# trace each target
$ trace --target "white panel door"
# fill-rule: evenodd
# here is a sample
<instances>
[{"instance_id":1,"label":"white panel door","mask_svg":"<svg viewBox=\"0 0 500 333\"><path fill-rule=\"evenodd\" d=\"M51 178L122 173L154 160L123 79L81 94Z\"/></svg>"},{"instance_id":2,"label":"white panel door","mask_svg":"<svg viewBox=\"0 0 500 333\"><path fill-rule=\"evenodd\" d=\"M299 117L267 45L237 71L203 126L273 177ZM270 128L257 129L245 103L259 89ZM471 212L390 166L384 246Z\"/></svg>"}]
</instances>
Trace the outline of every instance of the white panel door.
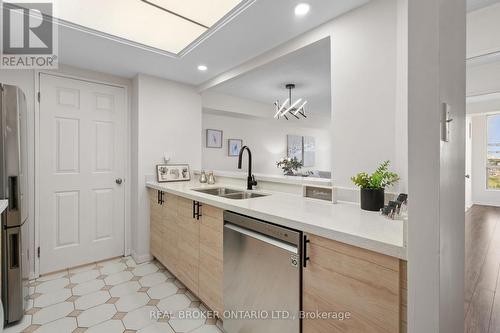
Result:
<instances>
[{"instance_id":1,"label":"white panel door","mask_svg":"<svg viewBox=\"0 0 500 333\"><path fill-rule=\"evenodd\" d=\"M124 251L124 186L115 181L124 177L125 164L125 121L126 117L125 104L125 92L123 88L45 74L41 74L40 79L41 100L40 105L40 170L39 174L40 230L40 274L42 274L122 255Z\"/></svg>"}]
</instances>

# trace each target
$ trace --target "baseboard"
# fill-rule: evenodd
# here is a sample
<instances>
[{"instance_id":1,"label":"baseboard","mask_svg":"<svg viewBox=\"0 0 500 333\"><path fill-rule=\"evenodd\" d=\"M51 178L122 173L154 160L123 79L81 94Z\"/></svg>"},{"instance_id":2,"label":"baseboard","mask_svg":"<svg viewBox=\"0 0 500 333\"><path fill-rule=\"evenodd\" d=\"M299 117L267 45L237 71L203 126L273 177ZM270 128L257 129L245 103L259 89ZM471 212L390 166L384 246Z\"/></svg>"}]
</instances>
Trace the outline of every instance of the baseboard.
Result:
<instances>
[{"instance_id":1,"label":"baseboard","mask_svg":"<svg viewBox=\"0 0 500 333\"><path fill-rule=\"evenodd\" d=\"M478 205L479 206L487 206L500 207L500 204L498 202L494 201L475 201L472 206Z\"/></svg>"},{"instance_id":2,"label":"baseboard","mask_svg":"<svg viewBox=\"0 0 500 333\"><path fill-rule=\"evenodd\" d=\"M134 252L133 251L131 255L137 264L140 264L152 261L153 259L153 255L152 257L149 253L147 254L139 255Z\"/></svg>"}]
</instances>

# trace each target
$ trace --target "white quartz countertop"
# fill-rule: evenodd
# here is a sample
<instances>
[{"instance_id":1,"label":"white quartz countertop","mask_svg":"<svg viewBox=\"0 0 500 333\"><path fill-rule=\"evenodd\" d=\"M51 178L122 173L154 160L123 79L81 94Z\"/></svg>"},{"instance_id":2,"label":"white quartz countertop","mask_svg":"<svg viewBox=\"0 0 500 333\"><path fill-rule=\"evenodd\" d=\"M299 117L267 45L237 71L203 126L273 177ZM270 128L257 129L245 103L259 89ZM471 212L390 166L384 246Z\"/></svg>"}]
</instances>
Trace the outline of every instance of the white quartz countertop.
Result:
<instances>
[{"instance_id":1,"label":"white quartz countertop","mask_svg":"<svg viewBox=\"0 0 500 333\"><path fill-rule=\"evenodd\" d=\"M362 211L358 204L343 202L335 204L302 197L297 195L278 192L260 191L255 192L269 194L269 196L242 200L229 199L193 191L193 189L216 187L238 188L234 186L225 186L221 182L214 185L201 184L197 181L162 183L152 181L146 182L147 187L166 192L220 208L249 216L280 225L341 242L401 259L406 259L407 253L404 243L404 230L403 221L390 220L382 216L377 212Z\"/></svg>"},{"instance_id":2,"label":"white quartz countertop","mask_svg":"<svg viewBox=\"0 0 500 333\"><path fill-rule=\"evenodd\" d=\"M0 200L0 214L4 212L3 211L8 207L8 200Z\"/></svg>"}]
</instances>

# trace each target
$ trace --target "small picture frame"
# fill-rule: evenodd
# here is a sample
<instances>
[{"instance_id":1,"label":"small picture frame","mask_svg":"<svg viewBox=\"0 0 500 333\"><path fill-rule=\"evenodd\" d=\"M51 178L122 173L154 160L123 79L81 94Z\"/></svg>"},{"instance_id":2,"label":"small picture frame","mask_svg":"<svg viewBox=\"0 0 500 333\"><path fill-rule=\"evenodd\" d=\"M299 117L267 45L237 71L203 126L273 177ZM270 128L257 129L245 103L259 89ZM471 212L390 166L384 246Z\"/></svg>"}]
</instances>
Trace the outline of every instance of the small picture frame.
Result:
<instances>
[{"instance_id":1,"label":"small picture frame","mask_svg":"<svg viewBox=\"0 0 500 333\"><path fill-rule=\"evenodd\" d=\"M243 145L243 141L240 139L228 139L228 156L239 156L240 151Z\"/></svg>"},{"instance_id":2,"label":"small picture frame","mask_svg":"<svg viewBox=\"0 0 500 333\"><path fill-rule=\"evenodd\" d=\"M223 135L223 131L220 130L208 129L206 131L206 147L209 148L222 148Z\"/></svg>"},{"instance_id":3,"label":"small picture frame","mask_svg":"<svg viewBox=\"0 0 500 333\"><path fill-rule=\"evenodd\" d=\"M185 181L189 181L191 178L190 169L188 164L160 164L156 166L157 176L157 181L160 183L168 182Z\"/></svg>"}]
</instances>

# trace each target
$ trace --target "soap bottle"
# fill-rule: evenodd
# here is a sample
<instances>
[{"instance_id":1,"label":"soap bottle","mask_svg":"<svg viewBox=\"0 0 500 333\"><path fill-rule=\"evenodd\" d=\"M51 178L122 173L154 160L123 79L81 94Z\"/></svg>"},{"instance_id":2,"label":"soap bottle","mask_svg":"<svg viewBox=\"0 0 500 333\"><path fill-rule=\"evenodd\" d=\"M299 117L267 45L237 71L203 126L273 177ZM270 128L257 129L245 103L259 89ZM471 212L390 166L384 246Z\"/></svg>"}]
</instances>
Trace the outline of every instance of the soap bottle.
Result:
<instances>
[{"instance_id":1,"label":"soap bottle","mask_svg":"<svg viewBox=\"0 0 500 333\"><path fill-rule=\"evenodd\" d=\"M212 185L215 184L215 178L213 172L210 172L208 175L208 184Z\"/></svg>"},{"instance_id":2,"label":"soap bottle","mask_svg":"<svg viewBox=\"0 0 500 333\"><path fill-rule=\"evenodd\" d=\"M202 183L207 183L207 178L206 174L204 170L202 170L200 176L199 182Z\"/></svg>"}]
</instances>

